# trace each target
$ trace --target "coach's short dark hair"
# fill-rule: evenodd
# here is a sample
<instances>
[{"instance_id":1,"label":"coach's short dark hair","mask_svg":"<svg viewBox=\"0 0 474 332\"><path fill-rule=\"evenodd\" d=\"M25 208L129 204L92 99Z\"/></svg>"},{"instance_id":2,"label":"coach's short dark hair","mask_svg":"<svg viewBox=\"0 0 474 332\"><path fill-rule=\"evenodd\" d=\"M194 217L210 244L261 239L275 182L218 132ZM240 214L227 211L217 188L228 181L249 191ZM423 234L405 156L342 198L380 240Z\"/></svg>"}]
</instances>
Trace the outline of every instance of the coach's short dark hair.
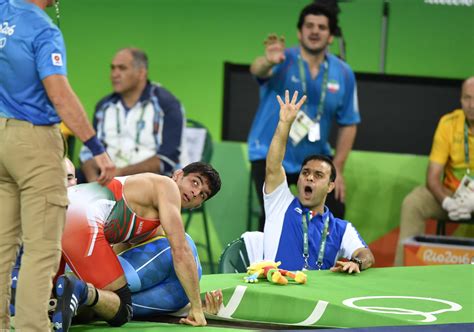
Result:
<instances>
[{"instance_id":1,"label":"coach's short dark hair","mask_svg":"<svg viewBox=\"0 0 474 332\"><path fill-rule=\"evenodd\" d=\"M317 160L325 162L329 164L331 169L330 177L330 181L333 182L335 181L337 174L336 168L335 167L331 159L331 158L328 157L324 155L311 155L307 157L303 161L301 169L310 161L315 160Z\"/></svg>"},{"instance_id":2,"label":"coach's short dark hair","mask_svg":"<svg viewBox=\"0 0 474 332\"><path fill-rule=\"evenodd\" d=\"M136 68L144 67L147 71L148 69L148 57L146 53L142 50L138 48L134 47L128 47L118 50L121 51L126 50L130 52L132 56L133 60L133 63Z\"/></svg>"}]
</instances>

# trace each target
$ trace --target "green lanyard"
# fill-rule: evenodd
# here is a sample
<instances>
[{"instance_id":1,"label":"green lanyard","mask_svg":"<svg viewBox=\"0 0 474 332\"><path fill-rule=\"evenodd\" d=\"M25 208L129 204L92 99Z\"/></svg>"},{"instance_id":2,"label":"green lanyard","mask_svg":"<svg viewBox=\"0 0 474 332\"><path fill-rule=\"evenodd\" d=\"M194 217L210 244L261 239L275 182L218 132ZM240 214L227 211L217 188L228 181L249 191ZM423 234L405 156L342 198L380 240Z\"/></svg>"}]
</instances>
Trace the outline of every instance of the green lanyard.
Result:
<instances>
[{"instance_id":1,"label":"green lanyard","mask_svg":"<svg viewBox=\"0 0 474 332\"><path fill-rule=\"evenodd\" d=\"M466 172L469 176L470 172L470 165L469 146L469 128L466 119L465 123L464 138L465 161L467 165Z\"/></svg>"},{"instance_id":2,"label":"green lanyard","mask_svg":"<svg viewBox=\"0 0 474 332\"><path fill-rule=\"evenodd\" d=\"M305 262L304 265L303 270L309 270L308 258L309 260L309 251L308 228L308 224L310 220L309 211L302 214L303 234L303 257ZM318 270L320 270L323 264L323 260L324 256L325 248L328 232L329 216L329 212L324 221L324 229L322 235L319 251L317 263Z\"/></svg>"},{"instance_id":3,"label":"green lanyard","mask_svg":"<svg viewBox=\"0 0 474 332\"><path fill-rule=\"evenodd\" d=\"M324 62L324 69L323 80L321 88L320 100L318 106L316 117L314 118L314 122L320 122L321 117L324 112L324 104L326 96L327 91L328 71L328 62L326 59ZM303 91L303 95L307 95L307 90L305 70L303 61L300 54L298 56L298 62L301 82Z\"/></svg>"}]
</instances>

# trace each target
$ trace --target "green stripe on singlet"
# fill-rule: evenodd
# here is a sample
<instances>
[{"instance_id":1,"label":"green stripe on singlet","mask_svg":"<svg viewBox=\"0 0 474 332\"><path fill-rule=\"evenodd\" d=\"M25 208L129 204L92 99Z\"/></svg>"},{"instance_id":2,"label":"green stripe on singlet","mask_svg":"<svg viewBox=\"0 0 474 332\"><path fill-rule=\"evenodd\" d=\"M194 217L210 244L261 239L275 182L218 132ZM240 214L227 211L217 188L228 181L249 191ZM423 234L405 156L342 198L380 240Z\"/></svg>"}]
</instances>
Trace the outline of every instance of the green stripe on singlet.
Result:
<instances>
[{"instance_id":1,"label":"green stripe on singlet","mask_svg":"<svg viewBox=\"0 0 474 332\"><path fill-rule=\"evenodd\" d=\"M110 243L117 243L122 241L126 239L127 235L134 232L136 227L134 215L126 205L123 198L116 202L116 203L106 220L105 234L107 239Z\"/></svg>"},{"instance_id":2,"label":"green stripe on singlet","mask_svg":"<svg viewBox=\"0 0 474 332\"><path fill-rule=\"evenodd\" d=\"M110 243L117 243L123 241L129 233L133 234L136 229L136 225L134 215L126 205L124 199L121 197L117 202L113 193L113 192L106 187L101 186L96 183L79 184L77 187L85 192L87 199L92 205L102 199L116 202L115 204L105 221L104 233L107 239Z\"/></svg>"}]
</instances>

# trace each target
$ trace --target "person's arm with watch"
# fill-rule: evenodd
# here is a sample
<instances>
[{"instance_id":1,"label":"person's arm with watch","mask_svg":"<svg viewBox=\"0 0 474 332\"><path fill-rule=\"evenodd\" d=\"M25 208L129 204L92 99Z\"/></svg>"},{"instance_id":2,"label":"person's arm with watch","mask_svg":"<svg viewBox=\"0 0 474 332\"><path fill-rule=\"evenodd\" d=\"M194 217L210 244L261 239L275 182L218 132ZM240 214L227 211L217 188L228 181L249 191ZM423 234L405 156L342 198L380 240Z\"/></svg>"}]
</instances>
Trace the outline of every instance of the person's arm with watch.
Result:
<instances>
[{"instance_id":1,"label":"person's arm with watch","mask_svg":"<svg viewBox=\"0 0 474 332\"><path fill-rule=\"evenodd\" d=\"M359 273L363 270L370 268L374 264L375 260L373 255L369 248L362 247L354 251L350 260L348 261L337 261L334 267L333 266L330 270L334 272L350 273Z\"/></svg>"}]
</instances>

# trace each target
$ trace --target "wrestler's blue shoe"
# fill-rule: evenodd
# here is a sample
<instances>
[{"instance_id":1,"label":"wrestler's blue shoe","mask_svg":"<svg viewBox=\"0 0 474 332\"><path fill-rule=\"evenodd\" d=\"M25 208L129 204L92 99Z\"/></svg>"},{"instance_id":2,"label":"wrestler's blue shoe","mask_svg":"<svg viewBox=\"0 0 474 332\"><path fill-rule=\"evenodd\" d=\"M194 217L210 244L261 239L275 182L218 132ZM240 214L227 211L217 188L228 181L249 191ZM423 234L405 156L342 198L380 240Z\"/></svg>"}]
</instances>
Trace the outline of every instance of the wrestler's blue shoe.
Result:
<instances>
[{"instance_id":1,"label":"wrestler's blue shoe","mask_svg":"<svg viewBox=\"0 0 474 332\"><path fill-rule=\"evenodd\" d=\"M15 266L12 271L11 278L11 290L10 309L10 316L14 316L15 314L15 301L16 293L17 281L19 272L19 268Z\"/></svg>"},{"instance_id":2,"label":"wrestler's blue shoe","mask_svg":"<svg viewBox=\"0 0 474 332\"><path fill-rule=\"evenodd\" d=\"M73 276L69 275L63 275L58 278L55 288L57 299L57 305L52 318L53 330L60 332L67 332L71 325L72 319L75 315L78 309L87 299L88 289L87 285L84 281L80 280Z\"/></svg>"},{"instance_id":3,"label":"wrestler's blue shoe","mask_svg":"<svg viewBox=\"0 0 474 332\"><path fill-rule=\"evenodd\" d=\"M10 316L14 316L15 314L15 301L16 295L17 281L21 264L21 260L23 253L23 246L21 246L17 255L15 264L12 271L11 276L11 288L10 309Z\"/></svg>"}]
</instances>

